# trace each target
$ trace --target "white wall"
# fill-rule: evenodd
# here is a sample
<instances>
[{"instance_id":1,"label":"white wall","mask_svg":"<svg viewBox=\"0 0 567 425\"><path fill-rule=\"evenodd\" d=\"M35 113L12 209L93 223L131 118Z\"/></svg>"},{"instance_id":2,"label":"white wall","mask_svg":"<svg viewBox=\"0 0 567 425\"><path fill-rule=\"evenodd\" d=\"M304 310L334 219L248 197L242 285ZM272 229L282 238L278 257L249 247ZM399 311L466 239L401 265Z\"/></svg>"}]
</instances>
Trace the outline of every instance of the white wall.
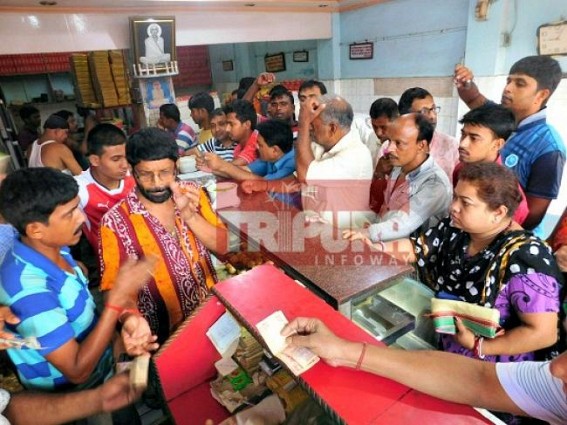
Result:
<instances>
[{"instance_id":1,"label":"white wall","mask_svg":"<svg viewBox=\"0 0 567 425\"><path fill-rule=\"evenodd\" d=\"M4 42L0 44L0 54L20 54L29 53L85 51L128 48L130 44L129 27L129 16L139 16L135 14L118 13L112 14L93 13L83 14L66 14L44 13L40 14L2 13L0 17L0 36ZM192 12L190 13L176 13L176 44L180 46L185 45L193 45L286 40L318 39L331 37L331 13L301 13L235 12L230 13L216 12ZM157 12L151 16L171 16L165 9L162 13ZM289 25L293 22L293 31Z\"/></svg>"}]
</instances>

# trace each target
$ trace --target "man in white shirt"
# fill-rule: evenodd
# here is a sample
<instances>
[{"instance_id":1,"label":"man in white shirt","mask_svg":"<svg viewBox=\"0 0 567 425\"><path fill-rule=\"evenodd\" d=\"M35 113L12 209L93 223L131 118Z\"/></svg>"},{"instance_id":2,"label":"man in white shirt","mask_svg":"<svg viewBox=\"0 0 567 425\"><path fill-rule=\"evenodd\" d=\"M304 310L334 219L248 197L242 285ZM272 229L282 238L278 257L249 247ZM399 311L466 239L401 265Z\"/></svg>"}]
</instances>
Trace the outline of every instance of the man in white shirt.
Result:
<instances>
[{"instance_id":1,"label":"man in white shirt","mask_svg":"<svg viewBox=\"0 0 567 425\"><path fill-rule=\"evenodd\" d=\"M369 210L369 190L373 170L371 156L368 148L361 142L357 132L350 132L353 119L353 111L351 105L340 96L322 96L318 102L307 102L302 105L299 118L299 133L296 143L296 163L297 177L302 186L302 203L307 218L329 222L338 227L360 226L372 216Z\"/></svg>"}]
</instances>

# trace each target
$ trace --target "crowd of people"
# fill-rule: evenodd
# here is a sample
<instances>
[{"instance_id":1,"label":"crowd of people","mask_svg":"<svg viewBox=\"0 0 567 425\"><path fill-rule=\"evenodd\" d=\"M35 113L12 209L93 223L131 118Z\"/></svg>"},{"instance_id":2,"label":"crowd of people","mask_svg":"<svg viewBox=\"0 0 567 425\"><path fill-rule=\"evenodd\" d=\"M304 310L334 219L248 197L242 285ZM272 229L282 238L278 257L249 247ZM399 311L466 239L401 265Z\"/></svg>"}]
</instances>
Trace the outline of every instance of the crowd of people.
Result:
<instances>
[{"instance_id":1,"label":"crowd of people","mask_svg":"<svg viewBox=\"0 0 567 425\"><path fill-rule=\"evenodd\" d=\"M0 185L0 240L0 313L9 331L0 336L36 337L40 348L22 350L6 347L24 387L51 395L15 395L6 412L12 421L16 411L46 398L55 406L98 396L97 408L84 415L116 409L114 423L137 423L138 417L125 406L140 394L127 386L122 375L112 378L113 354L151 355L201 303L217 280L210 254L223 256L228 250L228 230L216 212L205 189L191 182L178 180L177 161L181 156L194 155L199 169L240 182L243 192L299 192L306 221L324 222L342 230L343 239L363 241L370 250L384 252L415 266L420 281L434 291L436 297L499 310L501 332L491 339L475 333L456 318L454 334L440 334L438 352L402 352L341 340L317 319L296 318L283 331L292 344L307 346L332 365L352 367L380 374L438 397L509 413L506 423L522 423L521 416L532 416L555 424L567 422L567 367L562 325L565 312L564 274L567 270L567 211L547 242L541 239L541 224L551 201L558 196L565 159L565 148L559 135L546 121L546 104L561 80L560 64L546 56L523 57L512 66L499 104L486 99L475 85L472 71L459 64L453 76L460 96L471 109L461 119L460 141L437 130L438 105L427 89L413 86L402 93L398 103L386 97L375 100L368 111L376 139L363 138L350 104L317 81L305 81L298 90L299 116L295 116L295 97L268 72L247 80L225 107L215 109L212 97L204 92L193 95L187 104L199 132L182 122L176 104L161 105L159 127L142 129L128 137L112 124L89 125L84 140L73 136L76 130L73 114L63 111L47 118L39 134L39 112L32 107L22 108L21 148L28 151L28 167L9 174ZM89 288L100 288L104 297L98 312ZM258 92L269 90L265 113L258 101ZM58 408L67 412L60 420L70 420L78 416Z\"/></svg>"}]
</instances>

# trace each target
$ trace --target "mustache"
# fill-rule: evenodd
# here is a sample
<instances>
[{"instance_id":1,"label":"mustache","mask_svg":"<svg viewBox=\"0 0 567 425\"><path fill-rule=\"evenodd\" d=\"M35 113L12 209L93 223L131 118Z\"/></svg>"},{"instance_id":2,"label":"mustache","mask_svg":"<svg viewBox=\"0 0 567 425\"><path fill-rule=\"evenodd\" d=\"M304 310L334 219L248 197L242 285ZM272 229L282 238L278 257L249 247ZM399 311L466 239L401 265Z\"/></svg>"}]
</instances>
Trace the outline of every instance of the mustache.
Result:
<instances>
[{"instance_id":1,"label":"mustache","mask_svg":"<svg viewBox=\"0 0 567 425\"><path fill-rule=\"evenodd\" d=\"M168 187L159 187L161 188L146 189L145 191L148 193L158 193L166 191L170 191L172 190Z\"/></svg>"}]
</instances>

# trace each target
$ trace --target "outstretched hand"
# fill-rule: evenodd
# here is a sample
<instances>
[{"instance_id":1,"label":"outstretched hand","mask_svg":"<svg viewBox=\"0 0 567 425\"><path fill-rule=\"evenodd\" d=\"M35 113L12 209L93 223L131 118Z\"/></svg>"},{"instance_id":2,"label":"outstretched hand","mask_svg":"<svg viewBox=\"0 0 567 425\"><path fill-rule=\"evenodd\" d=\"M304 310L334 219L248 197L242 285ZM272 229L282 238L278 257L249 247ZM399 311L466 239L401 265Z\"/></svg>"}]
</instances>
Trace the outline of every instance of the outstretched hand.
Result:
<instances>
[{"instance_id":1,"label":"outstretched hand","mask_svg":"<svg viewBox=\"0 0 567 425\"><path fill-rule=\"evenodd\" d=\"M246 180L241 183L241 188L243 192L247 194L251 194L254 192L264 192L268 190L268 182L263 179L255 179L251 180Z\"/></svg>"},{"instance_id":2,"label":"outstretched hand","mask_svg":"<svg viewBox=\"0 0 567 425\"><path fill-rule=\"evenodd\" d=\"M128 355L131 356L137 356L157 350L160 345L156 343L157 339L157 335L152 335L150 327L146 319L138 314L130 314L124 321L121 332L122 341Z\"/></svg>"},{"instance_id":3,"label":"outstretched hand","mask_svg":"<svg viewBox=\"0 0 567 425\"><path fill-rule=\"evenodd\" d=\"M344 349L349 346L349 342L338 337L320 320L315 318L302 318L301 317L293 320L286 325L282 330L281 334L286 337L289 345L308 348L332 366L341 366L346 364L344 353Z\"/></svg>"},{"instance_id":4,"label":"outstretched hand","mask_svg":"<svg viewBox=\"0 0 567 425\"><path fill-rule=\"evenodd\" d=\"M99 392L102 406L102 411L107 412L111 412L122 408L133 403L135 401L140 398L145 389L132 386L130 383L128 371L114 376L107 381L95 390Z\"/></svg>"}]
</instances>

